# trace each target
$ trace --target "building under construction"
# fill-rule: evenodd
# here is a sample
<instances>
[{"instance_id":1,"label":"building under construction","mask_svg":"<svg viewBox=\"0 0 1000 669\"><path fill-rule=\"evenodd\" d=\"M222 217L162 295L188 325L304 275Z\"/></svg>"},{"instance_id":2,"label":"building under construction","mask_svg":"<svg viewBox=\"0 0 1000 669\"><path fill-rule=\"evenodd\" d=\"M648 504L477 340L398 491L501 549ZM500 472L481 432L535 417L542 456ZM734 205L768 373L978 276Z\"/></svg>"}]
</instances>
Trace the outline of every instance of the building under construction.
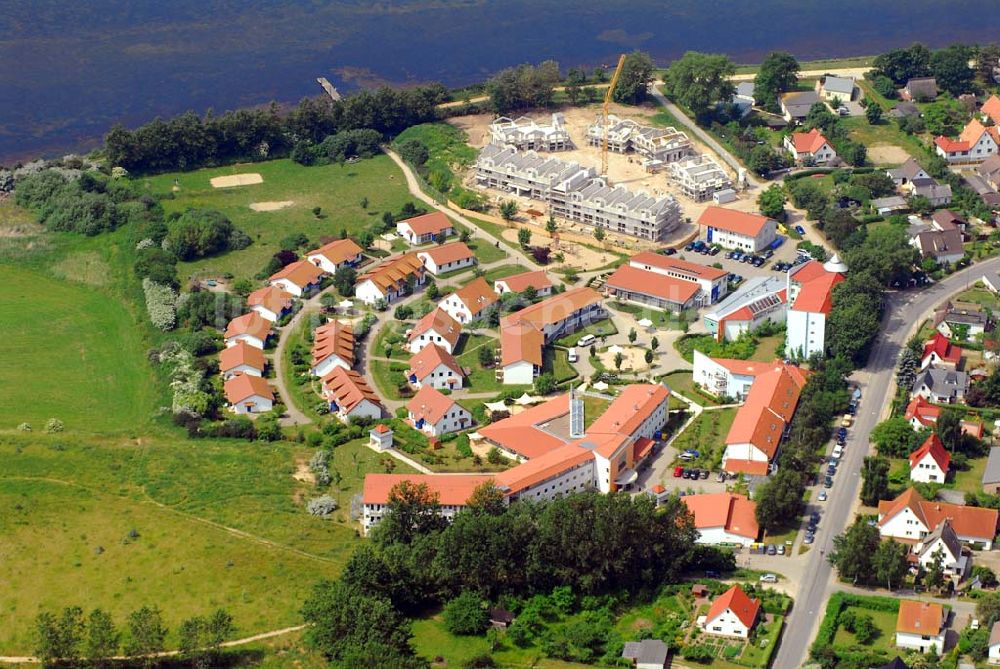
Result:
<instances>
[{"instance_id":1,"label":"building under construction","mask_svg":"<svg viewBox=\"0 0 1000 669\"><path fill-rule=\"evenodd\" d=\"M490 125L491 143L501 145L509 145L521 150L529 150L550 152L567 150L574 148L569 133L566 128L563 113L552 113L550 124L542 124L528 117L523 116L513 120L507 117L499 117Z\"/></svg>"},{"instance_id":2,"label":"building under construction","mask_svg":"<svg viewBox=\"0 0 1000 669\"><path fill-rule=\"evenodd\" d=\"M671 163L669 167L670 180L678 187L685 196L699 202L712 198L716 193L732 189L732 182L727 172L712 158L704 153L691 158Z\"/></svg>"},{"instance_id":3,"label":"building under construction","mask_svg":"<svg viewBox=\"0 0 1000 669\"><path fill-rule=\"evenodd\" d=\"M654 241L660 240L679 226L681 218L679 203L671 196L653 197L641 192L630 191L623 186L612 186L592 168L554 158L540 156L534 151L520 152L511 147L490 144L482 150L476 164L476 181L482 187L496 189L547 203L552 214L570 220L605 229L617 233Z\"/></svg>"},{"instance_id":4,"label":"building under construction","mask_svg":"<svg viewBox=\"0 0 1000 669\"><path fill-rule=\"evenodd\" d=\"M657 171L668 164L682 159L693 154L693 148L688 136L672 127L660 128L642 125L632 119L621 119L614 115L608 115L607 142L608 150L618 153L636 153L645 159L645 165L649 171ZM603 116L598 116L594 123L587 128L587 141L590 146L601 146L604 139L605 126Z\"/></svg>"}]
</instances>

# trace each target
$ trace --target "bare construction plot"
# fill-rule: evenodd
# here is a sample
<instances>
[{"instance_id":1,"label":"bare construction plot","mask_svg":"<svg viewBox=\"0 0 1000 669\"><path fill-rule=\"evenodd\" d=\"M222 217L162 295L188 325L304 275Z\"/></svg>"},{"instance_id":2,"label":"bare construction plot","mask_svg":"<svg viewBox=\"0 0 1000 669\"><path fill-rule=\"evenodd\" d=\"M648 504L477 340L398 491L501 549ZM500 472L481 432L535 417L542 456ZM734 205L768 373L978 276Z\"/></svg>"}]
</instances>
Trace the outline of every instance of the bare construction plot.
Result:
<instances>
[{"instance_id":1,"label":"bare construction plot","mask_svg":"<svg viewBox=\"0 0 1000 669\"><path fill-rule=\"evenodd\" d=\"M258 173L243 173L239 174L215 177L209 180L213 188L225 188L259 184L264 182L262 176Z\"/></svg>"}]
</instances>

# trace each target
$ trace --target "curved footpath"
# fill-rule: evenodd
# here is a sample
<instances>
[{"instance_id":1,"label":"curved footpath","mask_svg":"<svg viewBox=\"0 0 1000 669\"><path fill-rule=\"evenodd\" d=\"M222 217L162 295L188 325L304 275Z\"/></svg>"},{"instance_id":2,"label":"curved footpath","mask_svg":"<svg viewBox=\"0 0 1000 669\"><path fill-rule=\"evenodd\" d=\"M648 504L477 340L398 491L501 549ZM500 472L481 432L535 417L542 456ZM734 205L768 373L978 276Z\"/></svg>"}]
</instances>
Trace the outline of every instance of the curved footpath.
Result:
<instances>
[{"instance_id":1,"label":"curved footpath","mask_svg":"<svg viewBox=\"0 0 1000 669\"><path fill-rule=\"evenodd\" d=\"M824 530L806 556L807 562L803 573L808 575L798 586L793 609L790 615L773 666L778 667L800 667L807 659L808 650L823 615L828 597L837 590L859 591L838 582L825 554L833 548L833 537L843 532L852 520L858 505L861 465L869 450L870 433L877 423L888 414L893 396L896 363L901 349L937 304L972 284L984 275L1000 271L1000 258L994 258L970 266L921 291L887 293L882 327L865 368L853 373L852 379L861 386L863 394L855 424L848 437L849 445L841 462L835 486L826 505L823 521Z\"/></svg>"}]
</instances>

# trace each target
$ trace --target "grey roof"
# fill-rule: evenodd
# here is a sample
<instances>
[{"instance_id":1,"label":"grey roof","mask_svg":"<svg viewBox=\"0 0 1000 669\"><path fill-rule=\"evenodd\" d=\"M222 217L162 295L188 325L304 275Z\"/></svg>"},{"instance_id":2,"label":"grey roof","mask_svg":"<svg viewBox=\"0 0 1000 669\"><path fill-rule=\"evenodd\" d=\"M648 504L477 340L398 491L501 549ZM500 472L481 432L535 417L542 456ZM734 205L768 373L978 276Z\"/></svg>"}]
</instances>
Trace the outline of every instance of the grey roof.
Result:
<instances>
[{"instance_id":1,"label":"grey roof","mask_svg":"<svg viewBox=\"0 0 1000 669\"><path fill-rule=\"evenodd\" d=\"M948 209L940 209L932 213L931 218L937 224L940 229L947 229L962 225L966 225L967 221L957 214Z\"/></svg>"},{"instance_id":2,"label":"grey roof","mask_svg":"<svg viewBox=\"0 0 1000 669\"><path fill-rule=\"evenodd\" d=\"M1000 447L992 447L990 451L988 459L982 478L982 484L1000 483Z\"/></svg>"},{"instance_id":3,"label":"grey roof","mask_svg":"<svg viewBox=\"0 0 1000 669\"><path fill-rule=\"evenodd\" d=\"M916 105L911 102L906 101L902 101L895 106L890 112L890 116L897 118L901 118L921 115L920 109Z\"/></svg>"},{"instance_id":4,"label":"grey roof","mask_svg":"<svg viewBox=\"0 0 1000 669\"><path fill-rule=\"evenodd\" d=\"M937 539L941 539L955 559L959 558L961 554L961 544L954 530L951 525L950 520L946 518L929 534L920 540L922 550L918 553L921 558L930 550L932 545Z\"/></svg>"},{"instance_id":5,"label":"grey roof","mask_svg":"<svg viewBox=\"0 0 1000 669\"><path fill-rule=\"evenodd\" d=\"M985 179L995 181L1000 177L1000 155L995 154L988 157L976 168L976 172Z\"/></svg>"},{"instance_id":6,"label":"grey roof","mask_svg":"<svg viewBox=\"0 0 1000 669\"><path fill-rule=\"evenodd\" d=\"M1000 643L1000 621L996 621L993 625L990 632L988 643L989 646L993 646Z\"/></svg>"},{"instance_id":7,"label":"grey roof","mask_svg":"<svg viewBox=\"0 0 1000 669\"><path fill-rule=\"evenodd\" d=\"M637 663L644 664L652 664L665 665L668 653L668 647L666 643L661 640L655 639L646 639L638 642L626 642L622 653L622 657L628 659L634 659Z\"/></svg>"},{"instance_id":8,"label":"grey roof","mask_svg":"<svg viewBox=\"0 0 1000 669\"><path fill-rule=\"evenodd\" d=\"M919 249L924 256L931 256L938 257L944 255L952 255L964 253L961 233L957 228L942 231L934 230L928 230L920 233L916 236Z\"/></svg>"},{"instance_id":9,"label":"grey roof","mask_svg":"<svg viewBox=\"0 0 1000 669\"><path fill-rule=\"evenodd\" d=\"M987 317L981 312L973 312L954 310L950 310L944 316L942 320L946 323L950 323L985 326L987 323Z\"/></svg>"},{"instance_id":10,"label":"grey roof","mask_svg":"<svg viewBox=\"0 0 1000 669\"><path fill-rule=\"evenodd\" d=\"M897 655L894 659L887 664L877 669L909 669L908 665Z\"/></svg>"},{"instance_id":11,"label":"grey roof","mask_svg":"<svg viewBox=\"0 0 1000 669\"><path fill-rule=\"evenodd\" d=\"M784 276L771 275L751 277L735 291L714 306L709 315L715 314L722 315L741 307L745 304L775 293L786 288L787 284Z\"/></svg>"},{"instance_id":12,"label":"grey roof","mask_svg":"<svg viewBox=\"0 0 1000 669\"><path fill-rule=\"evenodd\" d=\"M912 179L911 184L914 189L926 189L930 187L938 185L938 182L934 179L930 177L919 177Z\"/></svg>"},{"instance_id":13,"label":"grey roof","mask_svg":"<svg viewBox=\"0 0 1000 669\"><path fill-rule=\"evenodd\" d=\"M736 95L753 98L754 96L755 86L754 82L744 81L737 84L735 89Z\"/></svg>"},{"instance_id":14,"label":"grey roof","mask_svg":"<svg viewBox=\"0 0 1000 669\"><path fill-rule=\"evenodd\" d=\"M829 93L842 93L850 96L853 92L854 88L854 80L851 78L836 76L827 76L824 81L823 86L824 90Z\"/></svg>"},{"instance_id":15,"label":"grey roof","mask_svg":"<svg viewBox=\"0 0 1000 669\"><path fill-rule=\"evenodd\" d=\"M917 391L925 385L934 392L935 396L956 398L961 394L963 395L969 384L968 377L965 373L952 370L929 367L916 378L912 390Z\"/></svg>"},{"instance_id":16,"label":"grey roof","mask_svg":"<svg viewBox=\"0 0 1000 669\"><path fill-rule=\"evenodd\" d=\"M938 89L935 78L931 77L923 77L921 78L913 78L908 81L905 87L912 97L917 98L925 97L928 98L935 98L938 94Z\"/></svg>"},{"instance_id":17,"label":"grey roof","mask_svg":"<svg viewBox=\"0 0 1000 669\"><path fill-rule=\"evenodd\" d=\"M983 177L977 174L966 172L961 175L967 186L975 192L981 197L991 194L996 194L996 192L986 181Z\"/></svg>"},{"instance_id":18,"label":"grey roof","mask_svg":"<svg viewBox=\"0 0 1000 669\"><path fill-rule=\"evenodd\" d=\"M888 208L899 208L904 209L908 208L908 204L905 198L898 196L889 196L887 197L871 199L871 205L877 209Z\"/></svg>"},{"instance_id":19,"label":"grey roof","mask_svg":"<svg viewBox=\"0 0 1000 669\"><path fill-rule=\"evenodd\" d=\"M908 180L912 180L916 178L922 173L927 174L920 165L914 158L911 157L899 167L888 170L887 174L894 179L900 179L904 178Z\"/></svg>"},{"instance_id":20,"label":"grey roof","mask_svg":"<svg viewBox=\"0 0 1000 669\"><path fill-rule=\"evenodd\" d=\"M804 118L815 103L820 102L820 96L814 91L797 92L787 93L782 96L781 101L782 107L794 118Z\"/></svg>"},{"instance_id":21,"label":"grey roof","mask_svg":"<svg viewBox=\"0 0 1000 669\"><path fill-rule=\"evenodd\" d=\"M943 198L951 198L952 193L950 184L939 184L935 183L927 185L917 185L913 191L914 195L920 195L932 200Z\"/></svg>"}]
</instances>

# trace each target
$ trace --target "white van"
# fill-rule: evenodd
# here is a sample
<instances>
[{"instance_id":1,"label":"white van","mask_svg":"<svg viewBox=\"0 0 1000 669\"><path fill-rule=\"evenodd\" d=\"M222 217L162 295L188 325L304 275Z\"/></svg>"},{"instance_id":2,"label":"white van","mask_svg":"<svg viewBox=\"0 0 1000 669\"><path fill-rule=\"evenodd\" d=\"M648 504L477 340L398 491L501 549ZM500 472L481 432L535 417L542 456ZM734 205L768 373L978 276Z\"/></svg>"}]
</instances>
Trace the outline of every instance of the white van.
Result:
<instances>
[{"instance_id":1,"label":"white van","mask_svg":"<svg viewBox=\"0 0 1000 669\"><path fill-rule=\"evenodd\" d=\"M578 361L577 353L575 348L568 348L568 362L574 363Z\"/></svg>"},{"instance_id":2,"label":"white van","mask_svg":"<svg viewBox=\"0 0 1000 669\"><path fill-rule=\"evenodd\" d=\"M592 334L587 334L579 339L577 342L577 346L584 347L588 346L596 341L596 336Z\"/></svg>"}]
</instances>

